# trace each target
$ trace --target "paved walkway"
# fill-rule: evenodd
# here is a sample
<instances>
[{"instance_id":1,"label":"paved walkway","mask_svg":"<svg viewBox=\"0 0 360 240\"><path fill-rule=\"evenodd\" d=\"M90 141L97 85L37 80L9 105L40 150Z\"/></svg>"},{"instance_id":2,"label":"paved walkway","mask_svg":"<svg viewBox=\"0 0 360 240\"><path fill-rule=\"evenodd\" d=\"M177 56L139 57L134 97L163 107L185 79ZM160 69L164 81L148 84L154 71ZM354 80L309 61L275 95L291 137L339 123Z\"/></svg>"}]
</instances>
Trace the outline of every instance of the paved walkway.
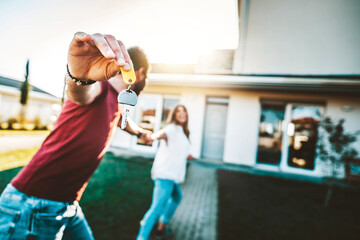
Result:
<instances>
[{"instance_id":1,"label":"paved walkway","mask_svg":"<svg viewBox=\"0 0 360 240\"><path fill-rule=\"evenodd\" d=\"M14 150L19 149L24 149L36 147L39 147L42 143L46 137L46 135L13 135L9 136L0 136L0 152L5 152Z\"/></svg>"},{"instance_id":2,"label":"paved walkway","mask_svg":"<svg viewBox=\"0 0 360 240\"><path fill-rule=\"evenodd\" d=\"M216 169L208 166L203 166L195 163L191 163L188 169L187 178L185 182L182 186L183 198L174 216L171 221L171 226L174 231L174 240L216 240L217 213L218 189L216 177Z\"/></svg>"}]
</instances>

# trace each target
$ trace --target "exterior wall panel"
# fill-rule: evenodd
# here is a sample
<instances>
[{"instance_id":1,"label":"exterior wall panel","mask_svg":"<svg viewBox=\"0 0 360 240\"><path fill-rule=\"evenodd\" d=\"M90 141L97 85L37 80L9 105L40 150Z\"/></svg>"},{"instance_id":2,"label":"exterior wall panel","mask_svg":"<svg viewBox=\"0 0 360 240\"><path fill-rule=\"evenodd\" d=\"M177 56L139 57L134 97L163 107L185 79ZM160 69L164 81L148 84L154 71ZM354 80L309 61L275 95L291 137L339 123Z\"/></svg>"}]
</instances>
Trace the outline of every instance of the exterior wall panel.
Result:
<instances>
[{"instance_id":1,"label":"exterior wall panel","mask_svg":"<svg viewBox=\"0 0 360 240\"><path fill-rule=\"evenodd\" d=\"M290 0L279 0L275 1L269 0L251 0L249 6L246 37L243 53L243 73L272 74L360 74L360 56L360 30L359 26L360 18L360 1L354 0Z\"/></svg>"},{"instance_id":2,"label":"exterior wall panel","mask_svg":"<svg viewBox=\"0 0 360 240\"><path fill-rule=\"evenodd\" d=\"M251 166L255 164L257 143L257 137L259 116L260 108L258 95L246 93L244 94L231 95L229 103L229 109L227 126L228 126L225 143L224 162L230 163L247 165Z\"/></svg>"}]
</instances>

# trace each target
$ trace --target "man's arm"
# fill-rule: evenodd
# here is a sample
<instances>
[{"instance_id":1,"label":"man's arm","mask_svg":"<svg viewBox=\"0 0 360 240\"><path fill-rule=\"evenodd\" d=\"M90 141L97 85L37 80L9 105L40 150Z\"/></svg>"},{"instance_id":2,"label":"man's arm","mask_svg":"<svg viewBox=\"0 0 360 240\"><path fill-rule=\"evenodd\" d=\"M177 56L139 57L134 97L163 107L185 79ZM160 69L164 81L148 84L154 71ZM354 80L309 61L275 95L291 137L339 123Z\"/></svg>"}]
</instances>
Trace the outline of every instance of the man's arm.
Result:
<instances>
[{"instance_id":1,"label":"man's arm","mask_svg":"<svg viewBox=\"0 0 360 240\"><path fill-rule=\"evenodd\" d=\"M106 81L118 74L121 66L126 70L130 70L131 60L124 44L111 35L93 34L92 35L80 32L75 34L69 47L68 56L68 63L69 73L78 80L85 81L93 80L94 81ZM69 82L67 93L68 97L79 105L86 105L91 103L101 92L101 87L99 83L95 83L90 85L77 85L73 80L68 77L68 84Z\"/></svg>"},{"instance_id":2,"label":"man's arm","mask_svg":"<svg viewBox=\"0 0 360 240\"><path fill-rule=\"evenodd\" d=\"M146 145L152 145L153 141L150 136L151 136L151 131L146 130L140 127L129 117L127 119L127 124L124 130L125 131L132 135L135 135L144 140ZM121 118L118 124L119 128L121 124Z\"/></svg>"},{"instance_id":3,"label":"man's arm","mask_svg":"<svg viewBox=\"0 0 360 240\"><path fill-rule=\"evenodd\" d=\"M95 98L99 95L101 91L101 87L99 82L89 85L78 85L74 82L67 75L68 81L67 95L71 100L79 105L87 105L93 102Z\"/></svg>"},{"instance_id":4,"label":"man's arm","mask_svg":"<svg viewBox=\"0 0 360 240\"><path fill-rule=\"evenodd\" d=\"M138 135L147 133L146 134L150 133L149 131L145 130L140 127L129 117L127 117L127 124L124 130L125 131L132 135L140 136ZM118 126L120 127L121 123L121 119Z\"/></svg>"}]
</instances>

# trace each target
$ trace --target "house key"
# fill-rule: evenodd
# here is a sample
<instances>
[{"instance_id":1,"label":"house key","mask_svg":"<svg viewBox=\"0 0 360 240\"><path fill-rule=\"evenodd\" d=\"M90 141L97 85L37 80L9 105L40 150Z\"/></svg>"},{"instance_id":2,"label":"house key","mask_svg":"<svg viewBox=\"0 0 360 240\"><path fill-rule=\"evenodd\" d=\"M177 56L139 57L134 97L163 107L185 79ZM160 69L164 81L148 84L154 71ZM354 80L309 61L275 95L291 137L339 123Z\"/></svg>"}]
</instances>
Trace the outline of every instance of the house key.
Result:
<instances>
[{"instance_id":1,"label":"house key","mask_svg":"<svg viewBox=\"0 0 360 240\"><path fill-rule=\"evenodd\" d=\"M123 104L122 118L121 123L121 129L125 129L125 128L127 124L127 116L129 112L131 107L135 106L137 103L137 97L136 93L132 90L130 89L131 83L128 88L121 91L118 96L118 102L122 104Z\"/></svg>"},{"instance_id":2,"label":"house key","mask_svg":"<svg viewBox=\"0 0 360 240\"><path fill-rule=\"evenodd\" d=\"M122 118L121 121L121 129L125 129L125 128L127 124L127 116L129 112L131 107L135 106L137 103L137 95L134 91L130 89L132 83L136 82L136 78L132 63L131 64L131 69L128 71L123 70L123 68L121 68L122 76L125 83L129 85L128 89L125 89L120 92L117 99L120 104L123 104Z\"/></svg>"}]
</instances>

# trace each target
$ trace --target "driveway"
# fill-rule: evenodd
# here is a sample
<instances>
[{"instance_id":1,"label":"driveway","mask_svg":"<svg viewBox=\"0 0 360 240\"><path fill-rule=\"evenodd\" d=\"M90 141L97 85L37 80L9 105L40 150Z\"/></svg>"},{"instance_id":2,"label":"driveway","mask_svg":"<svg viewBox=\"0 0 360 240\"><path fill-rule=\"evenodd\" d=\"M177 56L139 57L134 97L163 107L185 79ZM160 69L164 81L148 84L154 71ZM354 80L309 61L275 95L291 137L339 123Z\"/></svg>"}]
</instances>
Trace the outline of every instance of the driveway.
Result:
<instances>
[{"instance_id":1,"label":"driveway","mask_svg":"<svg viewBox=\"0 0 360 240\"><path fill-rule=\"evenodd\" d=\"M15 135L13 136L0 136L0 153L14 150L19 149L25 149L30 148L37 147L41 146L42 142L45 140L46 136L44 135Z\"/></svg>"}]
</instances>

